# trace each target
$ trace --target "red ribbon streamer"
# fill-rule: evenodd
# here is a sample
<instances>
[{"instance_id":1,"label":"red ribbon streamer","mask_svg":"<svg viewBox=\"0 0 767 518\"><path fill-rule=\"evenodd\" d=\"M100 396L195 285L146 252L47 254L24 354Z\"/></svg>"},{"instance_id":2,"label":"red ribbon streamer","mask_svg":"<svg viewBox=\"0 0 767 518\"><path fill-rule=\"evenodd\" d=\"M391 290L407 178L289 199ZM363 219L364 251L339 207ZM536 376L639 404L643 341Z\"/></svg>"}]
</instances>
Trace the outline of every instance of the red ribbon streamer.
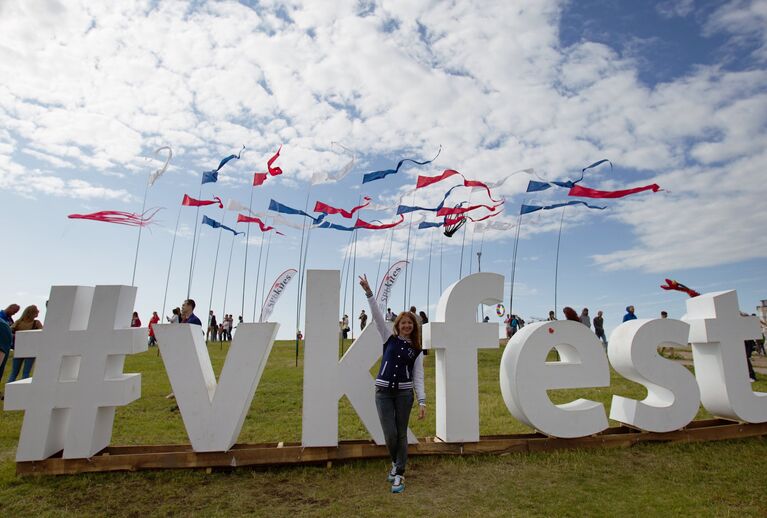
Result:
<instances>
[{"instance_id":1,"label":"red ribbon streamer","mask_svg":"<svg viewBox=\"0 0 767 518\"><path fill-rule=\"evenodd\" d=\"M317 201L314 208L314 212L318 212L328 214L339 214L343 217L348 219L352 218L355 212L369 205L371 198L366 196L362 199L366 201L364 204L356 206L349 211L331 206L319 201Z\"/></svg>"},{"instance_id":2,"label":"red ribbon streamer","mask_svg":"<svg viewBox=\"0 0 767 518\"><path fill-rule=\"evenodd\" d=\"M121 211L113 211L109 210L101 211L89 214L72 214L68 215L68 219L84 219L131 226L147 226L152 223L152 219L160 209L147 210L143 215Z\"/></svg>"},{"instance_id":3,"label":"red ribbon streamer","mask_svg":"<svg viewBox=\"0 0 767 518\"><path fill-rule=\"evenodd\" d=\"M660 287L665 290L671 290L680 291L688 294L692 298L696 297L700 295L700 293L674 280L666 278L666 285L661 285Z\"/></svg>"},{"instance_id":4,"label":"red ribbon streamer","mask_svg":"<svg viewBox=\"0 0 767 518\"><path fill-rule=\"evenodd\" d=\"M257 217L246 216L242 214L238 214L237 223L256 223L259 225L261 232L266 232L274 229L276 233L280 235L285 235L277 230L273 226L269 226L265 225L261 219Z\"/></svg>"},{"instance_id":5,"label":"red ribbon streamer","mask_svg":"<svg viewBox=\"0 0 767 518\"><path fill-rule=\"evenodd\" d=\"M650 190L654 192L657 192L662 189L656 184L651 184L646 186L629 189L613 191L603 191L577 185L573 186L569 191L568 195L572 196L592 198L618 198L637 193Z\"/></svg>"},{"instance_id":6,"label":"red ribbon streamer","mask_svg":"<svg viewBox=\"0 0 767 518\"><path fill-rule=\"evenodd\" d=\"M496 205L492 206L484 205L475 205L467 207L443 207L437 212L437 216L456 215L464 214L471 211L475 210L479 208L484 208L490 211L494 211L505 202L501 202Z\"/></svg>"},{"instance_id":7,"label":"red ribbon streamer","mask_svg":"<svg viewBox=\"0 0 767 518\"><path fill-rule=\"evenodd\" d=\"M460 172L446 168L440 175L430 177L428 176L418 176L417 180L416 189L428 186L458 174L463 180L463 185L466 187L479 187L485 189L491 201L498 203L502 200L493 199L489 187L484 183L480 181L466 179Z\"/></svg>"},{"instance_id":8,"label":"red ribbon streamer","mask_svg":"<svg viewBox=\"0 0 767 518\"><path fill-rule=\"evenodd\" d=\"M268 160L267 165L268 171L270 175L274 176L279 175L283 173L282 169L279 167L272 167L272 164L278 159L280 155L281 145L277 152Z\"/></svg>"},{"instance_id":9,"label":"red ribbon streamer","mask_svg":"<svg viewBox=\"0 0 767 518\"><path fill-rule=\"evenodd\" d=\"M395 227L400 224L404 221L404 214L400 214L400 220L392 223L376 225L366 222L358 218L355 223L355 228L363 228L367 229L376 230L387 229Z\"/></svg>"},{"instance_id":10,"label":"red ribbon streamer","mask_svg":"<svg viewBox=\"0 0 767 518\"><path fill-rule=\"evenodd\" d=\"M499 215L503 212L502 211L498 211L487 215L483 217L478 219L473 219L475 218L468 217L469 220L475 223L480 222Z\"/></svg>"},{"instance_id":11,"label":"red ribbon streamer","mask_svg":"<svg viewBox=\"0 0 767 518\"><path fill-rule=\"evenodd\" d=\"M190 206L195 207L211 205L218 204L222 210L224 206L220 197L214 196L212 200L201 200L195 199L186 194L182 200L182 206Z\"/></svg>"},{"instance_id":12,"label":"red ribbon streamer","mask_svg":"<svg viewBox=\"0 0 767 518\"><path fill-rule=\"evenodd\" d=\"M268 178L268 174L266 173L254 173L253 184L253 186L259 186L263 184L266 180Z\"/></svg>"}]
</instances>

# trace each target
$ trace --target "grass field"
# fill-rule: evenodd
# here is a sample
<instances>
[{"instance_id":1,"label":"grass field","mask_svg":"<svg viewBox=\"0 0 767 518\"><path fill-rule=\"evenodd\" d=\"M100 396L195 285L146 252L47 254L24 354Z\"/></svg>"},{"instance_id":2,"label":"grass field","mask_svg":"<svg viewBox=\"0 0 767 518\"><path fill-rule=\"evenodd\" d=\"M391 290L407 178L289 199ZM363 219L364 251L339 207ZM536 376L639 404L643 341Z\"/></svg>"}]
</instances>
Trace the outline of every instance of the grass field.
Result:
<instances>
[{"instance_id":1,"label":"grass field","mask_svg":"<svg viewBox=\"0 0 767 518\"><path fill-rule=\"evenodd\" d=\"M6 515L66 516L71 515L112 516L178 515L331 516L618 516L766 516L767 508L759 481L760 461L767 457L767 441L760 439L690 444L645 444L623 450L591 450L465 458L447 457L412 458L409 464L406 491L400 495L390 495L385 478L386 462L378 460L334 464L331 468L312 466L264 469L242 468L211 473L187 470L29 478L16 478L14 459L22 412L4 412L0 418L0 507ZM293 344L279 341L274 347L238 442L301 441L302 362L295 368ZM142 399L117 410L112 445L189 443L179 413L170 411L172 403L164 397L171 389L161 360L154 350L127 358L125 372L142 372ZM483 435L518 433L531 431L512 417L502 401L498 379L501 350L479 352L480 426ZM645 390L613 373L611 388L557 391L551 395L559 403L583 396L609 405L612 394L643 398ZM412 430L420 437L434 435L434 380L433 355L425 361L429 413L424 421L411 420ZM341 400L340 439L369 438L346 400ZM215 344L208 346L216 373L222 367L227 348ZM767 391L767 382L757 382L756 389ZM701 407L698 418L710 417Z\"/></svg>"}]
</instances>

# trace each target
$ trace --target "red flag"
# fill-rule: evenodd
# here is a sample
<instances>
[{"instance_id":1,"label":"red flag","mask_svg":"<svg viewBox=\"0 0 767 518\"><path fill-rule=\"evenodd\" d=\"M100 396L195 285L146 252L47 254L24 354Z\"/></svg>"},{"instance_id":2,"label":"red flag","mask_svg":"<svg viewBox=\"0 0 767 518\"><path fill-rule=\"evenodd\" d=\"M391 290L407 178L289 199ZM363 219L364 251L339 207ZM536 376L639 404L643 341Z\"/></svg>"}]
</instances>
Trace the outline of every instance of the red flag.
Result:
<instances>
[{"instance_id":1,"label":"red flag","mask_svg":"<svg viewBox=\"0 0 767 518\"><path fill-rule=\"evenodd\" d=\"M68 219L85 219L109 223L133 226L147 226L153 223L152 219L160 209L151 209L140 215L121 211L114 211L108 210L87 214L69 214Z\"/></svg>"},{"instance_id":2,"label":"red flag","mask_svg":"<svg viewBox=\"0 0 767 518\"><path fill-rule=\"evenodd\" d=\"M256 223L259 225L261 232L265 232L275 229L271 226L266 226L260 218L256 217L247 216L242 214L238 214L237 223ZM285 235L280 232L275 230L276 233L280 235Z\"/></svg>"},{"instance_id":3,"label":"red flag","mask_svg":"<svg viewBox=\"0 0 767 518\"><path fill-rule=\"evenodd\" d=\"M498 204L493 206L483 205L475 205L467 207L443 207L437 212L437 216L455 215L464 214L471 211L475 210L479 208L484 208L490 211L494 211L504 203L502 202Z\"/></svg>"},{"instance_id":4,"label":"red flag","mask_svg":"<svg viewBox=\"0 0 767 518\"><path fill-rule=\"evenodd\" d=\"M386 229L395 227L400 224L404 221L404 214L400 214L400 220L392 223L376 225L366 222L358 218L355 224L355 228L364 228L374 230Z\"/></svg>"},{"instance_id":5,"label":"red flag","mask_svg":"<svg viewBox=\"0 0 767 518\"><path fill-rule=\"evenodd\" d=\"M220 197L214 196L212 200L201 200L195 199L186 194L185 194L182 202L182 206L191 206L195 207L211 205L218 204L219 208L223 209L223 205L222 201Z\"/></svg>"},{"instance_id":6,"label":"red flag","mask_svg":"<svg viewBox=\"0 0 767 518\"><path fill-rule=\"evenodd\" d=\"M366 196L362 199L365 200L364 204L356 206L349 211L331 206L319 201L317 201L314 208L314 212L319 212L329 214L339 214L343 217L349 219L353 217L354 213L362 208L363 208L370 204L371 198Z\"/></svg>"},{"instance_id":7,"label":"red flag","mask_svg":"<svg viewBox=\"0 0 767 518\"><path fill-rule=\"evenodd\" d=\"M253 186L259 186L263 184L266 180L268 177L267 173L254 173L253 184Z\"/></svg>"},{"instance_id":8,"label":"red flag","mask_svg":"<svg viewBox=\"0 0 767 518\"><path fill-rule=\"evenodd\" d=\"M275 155L270 158L267 163L269 175L270 174L273 176L279 175L283 173L282 169L279 167L272 167L272 165L277 159L280 155L281 145Z\"/></svg>"},{"instance_id":9,"label":"red flag","mask_svg":"<svg viewBox=\"0 0 767 518\"><path fill-rule=\"evenodd\" d=\"M576 185L571 188L568 194L570 196L593 198L620 198L629 195L649 190L656 192L662 189L656 184L651 184L646 186L629 189L613 191L603 191L580 186L581 185Z\"/></svg>"},{"instance_id":10,"label":"red flag","mask_svg":"<svg viewBox=\"0 0 767 518\"><path fill-rule=\"evenodd\" d=\"M498 202L502 200L493 199L489 187L483 182L476 180L467 180L460 172L446 168L440 175L430 177L428 176L418 176L417 181L416 189L428 186L458 174L463 180L463 185L466 187L479 187L485 189L490 199L494 202Z\"/></svg>"}]
</instances>

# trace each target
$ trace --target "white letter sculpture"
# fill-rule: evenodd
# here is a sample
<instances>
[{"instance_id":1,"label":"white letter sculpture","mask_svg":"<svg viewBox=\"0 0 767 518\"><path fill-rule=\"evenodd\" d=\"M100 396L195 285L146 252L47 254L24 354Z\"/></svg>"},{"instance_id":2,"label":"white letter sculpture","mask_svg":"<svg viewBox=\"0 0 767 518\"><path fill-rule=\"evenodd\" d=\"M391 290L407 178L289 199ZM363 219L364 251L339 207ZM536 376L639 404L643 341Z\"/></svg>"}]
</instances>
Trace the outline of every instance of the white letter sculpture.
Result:
<instances>
[{"instance_id":1,"label":"white letter sculpture","mask_svg":"<svg viewBox=\"0 0 767 518\"><path fill-rule=\"evenodd\" d=\"M446 289L439 300L435 321L423 326L424 348L436 349L436 436L446 442L476 442L480 440L479 425L477 349L482 348L499 348L498 324L476 322L476 309L478 304L499 304L503 295L503 275L491 273L477 273L461 279Z\"/></svg>"},{"instance_id":2,"label":"white letter sculpture","mask_svg":"<svg viewBox=\"0 0 767 518\"><path fill-rule=\"evenodd\" d=\"M613 395L610 413L610 418L643 430L662 433L681 429L694 419L700 405L700 394L695 377L684 366L661 357L656 347L665 345L686 347L690 326L685 322L669 319L633 320L622 324L611 333L608 349L609 360L614 369L624 377L646 387L649 393L643 401Z\"/></svg>"},{"instance_id":3,"label":"white letter sculpture","mask_svg":"<svg viewBox=\"0 0 767 518\"><path fill-rule=\"evenodd\" d=\"M187 324L167 324L154 326L163 360L187 432L194 450L200 452L227 451L234 445L239 435L270 353L279 325L275 323L259 323L255 324L239 324L217 385L201 326Z\"/></svg>"},{"instance_id":4,"label":"white letter sculpture","mask_svg":"<svg viewBox=\"0 0 767 518\"><path fill-rule=\"evenodd\" d=\"M339 333L338 317L340 306L340 276L338 271L308 270L307 275L306 308L306 335L304 359L302 446L338 446L338 403L343 394L347 397L376 444L385 444L383 433L375 405L374 379L370 374L370 368L383 355L381 338L375 325L368 325L346 352L339 362L338 357ZM414 434L408 429L408 439L410 443L418 443Z\"/></svg>"},{"instance_id":5,"label":"white letter sculpture","mask_svg":"<svg viewBox=\"0 0 767 518\"><path fill-rule=\"evenodd\" d=\"M760 336L759 320L755 317L741 317L739 311L737 295L735 290L705 294L687 300L687 313L682 319L690 324L689 340L692 345L695 373L700 389L702 405L713 415L752 423L767 422L767 393L753 392L749 382L744 341Z\"/></svg>"},{"instance_id":6,"label":"white letter sculpture","mask_svg":"<svg viewBox=\"0 0 767 518\"><path fill-rule=\"evenodd\" d=\"M558 405L552 404L546 390L588 387L607 387L610 382L609 366L601 343L590 329L578 322L564 321L531 323L516 333L508 343L502 356L500 374L501 392L506 405L514 417L546 435L565 438L581 437L597 433L609 426L602 403L581 399ZM554 346L562 359L558 362L547 362L546 357Z\"/></svg>"},{"instance_id":7,"label":"white letter sculpture","mask_svg":"<svg viewBox=\"0 0 767 518\"><path fill-rule=\"evenodd\" d=\"M89 458L110 444L116 406L125 406L141 396L141 374L122 374L125 355L147 350L146 328L130 328L130 318L134 305L137 288L124 286L53 286L51 291L43 330L17 332L15 355L20 358L37 358L33 377L7 384L5 396L5 410L25 410L16 461L43 460L62 450L64 458Z\"/></svg>"}]
</instances>

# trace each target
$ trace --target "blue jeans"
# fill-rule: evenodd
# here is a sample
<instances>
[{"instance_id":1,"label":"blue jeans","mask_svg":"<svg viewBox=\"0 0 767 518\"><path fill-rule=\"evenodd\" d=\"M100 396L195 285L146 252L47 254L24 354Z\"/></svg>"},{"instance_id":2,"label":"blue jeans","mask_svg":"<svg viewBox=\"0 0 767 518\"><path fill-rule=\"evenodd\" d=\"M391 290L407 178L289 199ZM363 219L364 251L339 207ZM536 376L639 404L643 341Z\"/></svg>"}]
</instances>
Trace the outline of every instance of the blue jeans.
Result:
<instances>
[{"instance_id":1,"label":"blue jeans","mask_svg":"<svg viewBox=\"0 0 767 518\"><path fill-rule=\"evenodd\" d=\"M409 418L414 400L413 389L407 389L399 390L376 387L375 401L386 444L392 461L396 468L396 474L404 476L407 460L408 446L407 433Z\"/></svg>"},{"instance_id":2,"label":"blue jeans","mask_svg":"<svg viewBox=\"0 0 767 518\"><path fill-rule=\"evenodd\" d=\"M29 378L31 373L35 358L17 358L14 356L12 363L12 369L8 381L10 383L16 380L21 369L23 364L23 374L21 379Z\"/></svg>"}]
</instances>

